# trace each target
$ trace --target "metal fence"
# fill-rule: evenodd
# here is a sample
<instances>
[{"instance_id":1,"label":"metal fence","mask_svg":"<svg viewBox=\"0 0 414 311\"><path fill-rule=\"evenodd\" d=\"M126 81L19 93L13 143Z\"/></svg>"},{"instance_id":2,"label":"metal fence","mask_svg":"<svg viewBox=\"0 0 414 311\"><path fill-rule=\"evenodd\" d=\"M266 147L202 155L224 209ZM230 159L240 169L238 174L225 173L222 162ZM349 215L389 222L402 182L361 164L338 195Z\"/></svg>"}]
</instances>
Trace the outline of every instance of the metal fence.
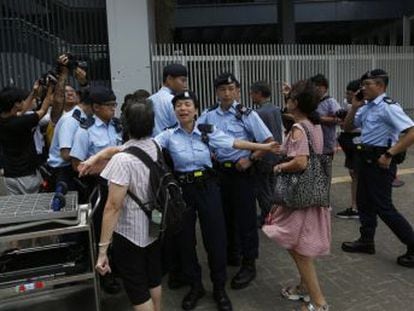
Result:
<instances>
[{"instance_id":1,"label":"metal fence","mask_svg":"<svg viewBox=\"0 0 414 311\"><path fill-rule=\"evenodd\" d=\"M269 82L272 88L274 102L279 105L282 103L281 90L282 82L286 81L290 83L313 76L318 73L322 73L329 79L330 85L329 94L341 102L344 97L346 85L351 80L357 79L368 70L376 68L381 68L387 71L390 77L390 82L387 94L401 103L406 110L414 110L414 94L413 90L414 72L414 47L361 45L266 45L244 44L240 45L220 44L156 44L151 47L152 63L153 92L162 84L162 69L166 64L177 62L187 66L189 71L189 88L195 91L199 97L203 109L215 103L215 96L213 82L216 76L224 71L233 72L241 83L241 102L250 106L249 93L249 85L258 80L264 80Z\"/></svg>"},{"instance_id":2,"label":"metal fence","mask_svg":"<svg viewBox=\"0 0 414 311\"><path fill-rule=\"evenodd\" d=\"M58 55L64 52L70 52L79 59L87 62L89 79L95 83L110 84L110 77L109 58L105 0L87 0L83 1L75 0L0 0L0 86L12 84L29 89L40 75L53 68Z\"/></svg>"}]
</instances>

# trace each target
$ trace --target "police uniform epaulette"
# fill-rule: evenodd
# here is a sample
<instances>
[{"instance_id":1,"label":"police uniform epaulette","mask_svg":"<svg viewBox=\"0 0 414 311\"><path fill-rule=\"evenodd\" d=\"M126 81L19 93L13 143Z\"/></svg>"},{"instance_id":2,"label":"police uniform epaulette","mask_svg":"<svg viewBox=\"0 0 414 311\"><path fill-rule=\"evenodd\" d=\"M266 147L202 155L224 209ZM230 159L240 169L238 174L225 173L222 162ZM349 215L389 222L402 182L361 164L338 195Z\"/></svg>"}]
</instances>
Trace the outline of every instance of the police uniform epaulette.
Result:
<instances>
[{"instance_id":1,"label":"police uniform epaulette","mask_svg":"<svg viewBox=\"0 0 414 311\"><path fill-rule=\"evenodd\" d=\"M325 100L330 98L332 96L327 95L323 97L320 101L320 102L325 101Z\"/></svg>"},{"instance_id":2,"label":"police uniform epaulette","mask_svg":"<svg viewBox=\"0 0 414 311\"><path fill-rule=\"evenodd\" d=\"M94 118L90 116L91 117L83 118L81 119L80 123L80 127L86 129L90 128L95 122L95 119Z\"/></svg>"},{"instance_id":3,"label":"police uniform epaulette","mask_svg":"<svg viewBox=\"0 0 414 311\"><path fill-rule=\"evenodd\" d=\"M212 111L218 108L219 107L219 103L217 103L207 109L208 112Z\"/></svg>"},{"instance_id":4,"label":"police uniform epaulette","mask_svg":"<svg viewBox=\"0 0 414 311\"><path fill-rule=\"evenodd\" d=\"M81 122L82 118L81 117L81 111L77 109L75 109L72 114L72 116L76 121Z\"/></svg>"},{"instance_id":5,"label":"police uniform epaulette","mask_svg":"<svg viewBox=\"0 0 414 311\"><path fill-rule=\"evenodd\" d=\"M394 104L398 103L389 97L387 96L383 98L383 101L388 104Z\"/></svg>"},{"instance_id":6,"label":"police uniform epaulette","mask_svg":"<svg viewBox=\"0 0 414 311\"><path fill-rule=\"evenodd\" d=\"M173 125L169 127L167 127L163 130L173 129L177 127L178 126L178 122Z\"/></svg>"},{"instance_id":7,"label":"police uniform epaulette","mask_svg":"<svg viewBox=\"0 0 414 311\"><path fill-rule=\"evenodd\" d=\"M122 124L120 119L115 117L113 119L112 117L112 121L111 119L113 125L114 125L116 132L118 133L122 132Z\"/></svg>"},{"instance_id":8,"label":"police uniform epaulette","mask_svg":"<svg viewBox=\"0 0 414 311\"><path fill-rule=\"evenodd\" d=\"M249 116L248 115L254 110L252 109L247 107L241 104L239 104L236 106L236 110L242 114L243 115Z\"/></svg>"}]
</instances>

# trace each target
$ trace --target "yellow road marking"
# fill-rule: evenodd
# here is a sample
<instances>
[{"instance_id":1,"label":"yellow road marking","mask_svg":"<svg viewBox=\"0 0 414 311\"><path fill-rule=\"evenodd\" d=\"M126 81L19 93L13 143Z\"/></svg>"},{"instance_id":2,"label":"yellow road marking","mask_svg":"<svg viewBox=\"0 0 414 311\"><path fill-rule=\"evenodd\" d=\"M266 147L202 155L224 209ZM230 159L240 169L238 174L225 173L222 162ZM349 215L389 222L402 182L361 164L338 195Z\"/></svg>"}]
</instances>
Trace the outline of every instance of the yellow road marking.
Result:
<instances>
[{"instance_id":1,"label":"yellow road marking","mask_svg":"<svg viewBox=\"0 0 414 311\"><path fill-rule=\"evenodd\" d=\"M332 180L332 184L336 184L341 183L351 182L351 178L348 176L340 176L338 177L333 177ZM406 169L398 169L398 176L410 174L413 174L414 172L414 168L408 168Z\"/></svg>"}]
</instances>

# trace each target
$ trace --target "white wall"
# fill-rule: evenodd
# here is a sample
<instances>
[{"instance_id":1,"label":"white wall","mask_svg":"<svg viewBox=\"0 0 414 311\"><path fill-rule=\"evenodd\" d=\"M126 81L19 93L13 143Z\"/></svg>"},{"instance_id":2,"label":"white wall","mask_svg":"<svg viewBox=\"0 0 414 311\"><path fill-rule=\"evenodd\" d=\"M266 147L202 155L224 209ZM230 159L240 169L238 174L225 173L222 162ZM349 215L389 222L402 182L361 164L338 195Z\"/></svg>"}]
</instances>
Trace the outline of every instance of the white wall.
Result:
<instances>
[{"instance_id":1,"label":"white wall","mask_svg":"<svg viewBox=\"0 0 414 311\"><path fill-rule=\"evenodd\" d=\"M122 103L125 95L139 89L145 89L151 92L151 75L150 52L150 45L154 40L154 34L155 34L153 22L154 21L152 4L154 2L150 0L106 0L108 31L108 36L110 57L111 79L112 87L117 97L118 103Z\"/></svg>"}]
</instances>

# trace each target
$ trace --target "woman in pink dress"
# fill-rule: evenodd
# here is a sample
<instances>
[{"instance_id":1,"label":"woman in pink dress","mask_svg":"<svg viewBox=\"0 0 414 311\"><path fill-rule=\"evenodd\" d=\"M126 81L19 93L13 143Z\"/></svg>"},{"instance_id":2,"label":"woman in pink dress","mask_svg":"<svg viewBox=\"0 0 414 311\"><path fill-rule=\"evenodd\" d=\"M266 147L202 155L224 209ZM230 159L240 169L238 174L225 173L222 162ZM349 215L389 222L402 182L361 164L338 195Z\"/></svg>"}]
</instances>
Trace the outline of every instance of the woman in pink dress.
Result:
<instances>
[{"instance_id":1,"label":"woman in pink dress","mask_svg":"<svg viewBox=\"0 0 414 311\"><path fill-rule=\"evenodd\" d=\"M329 207L314 207L296 210L281 206L274 206L268 217L267 222L262 229L267 236L289 251L298 269L301 279L299 285L282 289L282 296L291 300L302 300L306 302L299 310L320 311L325 311L329 309L320 287L314 264L314 258L329 254L331 237L331 211ZM305 128L309 131L312 146L315 153L322 153L323 145L323 135L316 109L319 103L315 89L310 81L300 81L293 85L286 99L288 112L294 117L295 123L288 134L282 150L286 153L289 161L279 164L274 167L275 174L282 172L295 172L304 170L308 165L309 147Z\"/></svg>"}]
</instances>

